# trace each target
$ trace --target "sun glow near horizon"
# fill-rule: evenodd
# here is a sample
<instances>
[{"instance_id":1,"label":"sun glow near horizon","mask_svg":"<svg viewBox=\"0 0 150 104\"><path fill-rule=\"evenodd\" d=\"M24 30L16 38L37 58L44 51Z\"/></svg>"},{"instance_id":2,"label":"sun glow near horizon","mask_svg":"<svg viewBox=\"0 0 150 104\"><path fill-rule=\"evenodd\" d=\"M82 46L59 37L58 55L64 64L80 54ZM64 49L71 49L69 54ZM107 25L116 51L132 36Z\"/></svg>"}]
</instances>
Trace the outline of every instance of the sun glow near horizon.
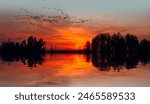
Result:
<instances>
[{"instance_id":1,"label":"sun glow near horizon","mask_svg":"<svg viewBox=\"0 0 150 104\"><path fill-rule=\"evenodd\" d=\"M66 27L68 28L57 29L57 34L53 35L53 37L52 39L51 35L45 40L47 43L46 47L49 49L51 48L58 49L68 49L72 50L77 49L83 49L85 45L86 41L91 41L92 38L88 31L82 28L78 27Z\"/></svg>"}]
</instances>

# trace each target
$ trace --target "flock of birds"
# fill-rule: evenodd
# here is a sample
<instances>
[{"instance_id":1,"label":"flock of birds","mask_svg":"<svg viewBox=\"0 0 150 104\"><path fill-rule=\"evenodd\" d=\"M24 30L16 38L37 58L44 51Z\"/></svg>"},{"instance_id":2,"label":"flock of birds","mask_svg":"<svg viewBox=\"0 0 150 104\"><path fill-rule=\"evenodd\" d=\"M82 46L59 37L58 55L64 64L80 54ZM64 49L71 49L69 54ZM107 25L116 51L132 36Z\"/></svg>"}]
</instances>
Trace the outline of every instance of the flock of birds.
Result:
<instances>
[{"instance_id":1,"label":"flock of birds","mask_svg":"<svg viewBox=\"0 0 150 104\"><path fill-rule=\"evenodd\" d=\"M8 14L4 16L0 14L0 25L1 30L0 31L4 31L2 30L3 28L1 27L10 28L16 28L14 27L18 28L18 26L21 30L22 27L24 32L27 31L36 31L35 28L42 29L44 29L48 31L48 29L41 24L46 23L50 25L60 25L64 24L62 25L77 24L82 24L89 21L90 20L82 19L82 18L70 15L64 12L63 10L55 8L51 8L43 7L40 11L36 13L37 12L33 12L29 10L22 8L21 8L18 10L22 13L21 14L17 13L11 15L10 13L10 15ZM5 21L2 20L4 19L1 19L1 17L5 17L4 18ZM17 28L18 32L15 33L22 33L20 32L19 32L19 28L18 30ZM43 12L40 12L41 11ZM31 29L33 30L30 30Z\"/></svg>"},{"instance_id":2,"label":"flock of birds","mask_svg":"<svg viewBox=\"0 0 150 104\"><path fill-rule=\"evenodd\" d=\"M48 8L44 7L41 9L46 10L53 10L55 13L55 11L59 13L58 15L52 15L44 14L46 15L42 14L36 14L32 13L25 9L22 8L20 9L27 13L31 15L29 17L36 20L42 19L40 20L46 21L50 23L60 23L62 21L63 22L67 22L69 24L80 23L84 23L88 21L89 20L87 20L73 16L70 15L64 12L63 10L55 8Z\"/></svg>"}]
</instances>

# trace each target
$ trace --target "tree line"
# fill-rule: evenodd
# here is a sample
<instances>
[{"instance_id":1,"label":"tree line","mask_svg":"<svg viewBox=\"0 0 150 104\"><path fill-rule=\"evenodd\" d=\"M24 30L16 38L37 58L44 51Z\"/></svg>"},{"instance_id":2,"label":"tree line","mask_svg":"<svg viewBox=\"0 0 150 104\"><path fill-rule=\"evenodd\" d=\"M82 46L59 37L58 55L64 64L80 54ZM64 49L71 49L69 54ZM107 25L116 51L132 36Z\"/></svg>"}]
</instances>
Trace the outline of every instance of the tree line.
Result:
<instances>
[{"instance_id":1,"label":"tree line","mask_svg":"<svg viewBox=\"0 0 150 104\"><path fill-rule=\"evenodd\" d=\"M122 67L126 67L127 69L136 68L139 63L140 62L145 65L146 64L149 62L150 62L150 41L146 39L140 40L134 35L132 34L127 34L124 36L119 33L111 35L108 33L102 33L97 35L92 39L91 43L88 41L87 40L85 47L86 45L85 52L88 53L92 53L92 57L91 61L94 66L103 71L107 71L113 67L113 69L118 70L122 69ZM86 58L89 59L89 57ZM89 63L89 60L88 61Z\"/></svg>"},{"instance_id":2,"label":"tree line","mask_svg":"<svg viewBox=\"0 0 150 104\"><path fill-rule=\"evenodd\" d=\"M121 54L121 55L125 54L129 55L127 54L138 54L149 55L150 51L150 41L146 39L144 39L140 41L135 35L131 34L126 34L126 36L124 36L119 33L111 35L108 33L103 33L96 35L92 40L92 41L91 45L89 41L87 41L86 45L86 49L84 49L88 52L97 53L113 55L117 55Z\"/></svg>"},{"instance_id":3,"label":"tree line","mask_svg":"<svg viewBox=\"0 0 150 104\"><path fill-rule=\"evenodd\" d=\"M124 66L128 69L133 68L137 66L139 62L146 64L150 61L150 41L146 39L140 40L134 35L130 34L128 34L124 36L119 33L111 35L108 33L102 33L97 35L93 38L91 43L88 41L86 42L85 47L83 50L68 50L56 51L54 50L46 51L45 46L46 42L42 39L38 39L35 37L31 36L26 40L24 40L20 42L13 42L9 40L1 42L0 47L0 58L3 62L7 62L20 61L29 66L27 67L33 67L37 65L38 64L42 65L44 61L44 53L47 52L52 54L61 53L74 53L83 54L87 56L86 59L88 63L90 59L90 57L93 64L93 65L101 70L107 70L111 68L109 67L113 67L115 69L119 69Z\"/></svg>"},{"instance_id":4,"label":"tree line","mask_svg":"<svg viewBox=\"0 0 150 104\"><path fill-rule=\"evenodd\" d=\"M29 54L34 53L40 53L45 52L45 41L43 39L39 39L39 40L35 37L31 36L26 40L21 41L23 42L14 42L9 40L1 42L0 48L0 52L3 53L31 53Z\"/></svg>"}]
</instances>

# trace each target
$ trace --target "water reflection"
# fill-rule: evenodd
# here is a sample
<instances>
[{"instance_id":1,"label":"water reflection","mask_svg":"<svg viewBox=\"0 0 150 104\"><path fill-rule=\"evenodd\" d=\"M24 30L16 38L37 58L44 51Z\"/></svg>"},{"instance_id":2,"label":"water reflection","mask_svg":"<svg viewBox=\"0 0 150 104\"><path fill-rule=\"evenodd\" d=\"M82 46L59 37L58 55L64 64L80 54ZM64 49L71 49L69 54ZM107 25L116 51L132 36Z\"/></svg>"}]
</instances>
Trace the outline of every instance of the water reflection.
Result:
<instances>
[{"instance_id":1,"label":"water reflection","mask_svg":"<svg viewBox=\"0 0 150 104\"><path fill-rule=\"evenodd\" d=\"M82 55L84 54L46 54L44 55L35 55L25 56L11 55L13 56L1 55L0 57L1 61L0 62L0 86L150 86L150 80L149 82L150 77L149 62L147 58L143 59L139 58L126 57L121 59L118 57L107 56L101 55L103 56L91 54ZM137 67L136 70L127 70L127 68L132 69L130 68ZM31 67L34 70L30 70ZM143 63L143 65L140 64Z\"/></svg>"},{"instance_id":2,"label":"water reflection","mask_svg":"<svg viewBox=\"0 0 150 104\"><path fill-rule=\"evenodd\" d=\"M135 54L131 55L132 54L128 55L122 55L124 54L119 55L115 55L99 54L84 54L82 55L86 57L85 58L86 62L92 62L93 66L97 68L102 71L109 71L111 69L118 70L118 71L123 68L121 67L126 67L126 69L129 69L136 68L140 61L143 65L146 65L150 60L150 58L146 56L143 56L139 57L139 56ZM34 67L38 66L36 65L41 65L43 64L45 60L44 57L45 59L45 54L19 54L21 55L15 54L1 54L0 57L1 61L2 59L3 64L8 63L21 61L24 65L26 65L31 68ZM51 54L50 53L51 57L55 56L55 54Z\"/></svg>"},{"instance_id":3,"label":"water reflection","mask_svg":"<svg viewBox=\"0 0 150 104\"><path fill-rule=\"evenodd\" d=\"M92 54L92 60L93 66L97 67L99 70L103 71L107 71L111 69L112 67L115 71L116 70L120 71L119 70L123 68L121 67L126 67L126 69L129 69L136 68L139 63L140 62L144 64L145 66L150 60L150 58L147 56L140 56L136 54L128 54L130 55L122 54L113 55L101 54Z\"/></svg>"},{"instance_id":4,"label":"water reflection","mask_svg":"<svg viewBox=\"0 0 150 104\"><path fill-rule=\"evenodd\" d=\"M4 64L7 63L16 62L20 61L25 65L26 65L31 68L34 67L38 66L37 65L37 64L42 65L44 61L44 54L2 54L1 53L0 58Z\"/></svg>"}]
</instances>

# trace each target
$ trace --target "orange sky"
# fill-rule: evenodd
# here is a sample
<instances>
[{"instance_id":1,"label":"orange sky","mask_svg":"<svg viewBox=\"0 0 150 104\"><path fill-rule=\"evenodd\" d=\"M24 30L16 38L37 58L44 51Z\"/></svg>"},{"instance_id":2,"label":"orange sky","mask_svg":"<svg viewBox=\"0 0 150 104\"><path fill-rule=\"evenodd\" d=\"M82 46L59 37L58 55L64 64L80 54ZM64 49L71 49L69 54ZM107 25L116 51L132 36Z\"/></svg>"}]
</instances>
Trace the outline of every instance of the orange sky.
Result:
<instances>
[{"instance_id":1,"label":"orange sky","mask_svg":"<svg viewBox=\"0 0 150 104\"><path fill-rule=\"evenodd\" d=\"M58 19L59 23L53 23L40 19L36 20L32 18L29 19L21 17L22 18L13 19L8 21L8 20L3 23L2 22L4 21L0 21L0 32L1 38L0 36L0 41L5 40L9 38L11 38L11 40L19 41L26 38L31 35L35 36L38 38L42 38L46 41L46 45L47 49L51 49L51 45L53 49L82 49L87 41L91 41L93 37L99 33L107 33L105 32L114 33L120 32L124 35L127 33L131 33L136 35L141 39L145 38L150 39L150 28L149 30L150 25L149 22L145 21L122 21L122 20L110 17L95 17L88 19L90 20L84 23L80 23L68 24L68 21L62 19Z\"/></svg>"},{"instance_id":2,"label":"orange sky","mask_svg":"<svg viewBox=\"0 0 150 104\"><path fill-rule=\"evenodd\" d=\"M46 42L46 46L47 48L51 48L51 46L55 49L76 49L83 48L87 40L91 41L94 36L99 33L104 32L108 32L112 33L116 32L120 32L124 34L130 32L138 35L138 37L142 38L146 38L150 39L148 34L149 32L150 31L145 31L145 29L148 29L143 26L132 26L127 28L125 27L113 26L101 28L100 29L97 27L91 27L80 25L82 26L77 25L79 26L75 26L59 27L55 27L57 26L51 27L46 27L51 29L54 31L50 31L46 30L46 31L42 29L31 31L23 31L25 30L18 32L20 33L16 33L11 30L10 30L11 32L7 32L7 31L4 33L11 34L11 35L4 35L4 38L7 39L10 37L13 39L18 41L19 40L25 39L29 36L32 35L37 37L38 38L43 38ZM10 33L12 32L12 34ZM143 32L144 34L142 34ZM145 36L143 35L145 34Z\"/></svg>"}]
</instances>

